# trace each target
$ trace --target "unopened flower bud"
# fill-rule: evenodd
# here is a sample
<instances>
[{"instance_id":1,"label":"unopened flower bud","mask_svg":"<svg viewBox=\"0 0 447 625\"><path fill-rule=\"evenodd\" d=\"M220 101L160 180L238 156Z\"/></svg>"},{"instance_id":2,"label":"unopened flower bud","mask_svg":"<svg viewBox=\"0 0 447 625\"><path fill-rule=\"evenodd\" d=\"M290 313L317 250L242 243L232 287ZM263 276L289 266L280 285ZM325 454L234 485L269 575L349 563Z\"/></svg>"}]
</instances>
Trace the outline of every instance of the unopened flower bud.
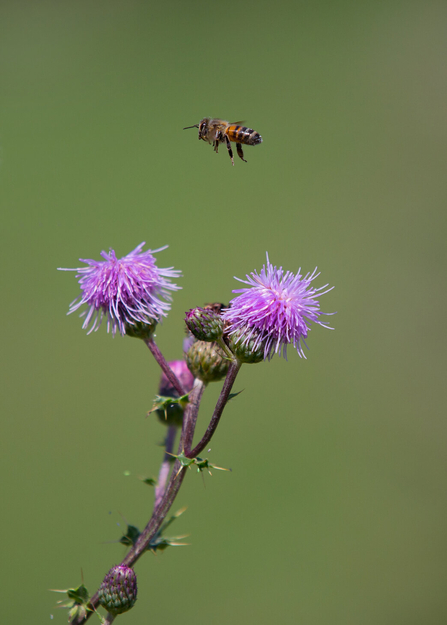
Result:
<instances>
[{"instance_id":1,"label":"unopened flower bud","mask_svg":"<svg viewBox=\"0 0 447 625\"><path fill-rule=\"evenodd\" d=\"M185 322L190 331L198 340L210 342L216 341L222 337L223 329L223 321L219 313L210 308L202 308L199 307L192 309L186 313Z\"/></svg>"},{"instance_id":2,"label":"unopened flower bud","mask_svg":"<svg viewBox=\"0 0 447 625\"><path fill-rule=\"evenodd\" d=\"M99 603L109 612L114 615L123 613L131 609L135 603L137 598L137 580L135 572L130 567L119 565L111 568L105 577L99 589Z\"/></svg>"},{"instance_id":3,"label":"unopened flower bud","mask_svg":"<svg viewBox=\"0 0 447 625\"><path fill-rule=\"evenodd\" d=\"M258 363L264 360L265 342L260 340L259 332L245 328L246 329L241 328L225 337L225 339L230 349L240 362L250 364Z\"/></svg>"},{"instance_id":4,"label":"unopened flower bud","mask_svg":"<svg viewBox=\"0 0 447 625\"><path fill-rule=\"evenodd\" d=\"M217 344L203 341L196 341L189 349L185 356L187 364L192 374L207 384L207 383L220 380L225 377L229 367L230 362L227 358L222 350Z\"/></svg>"}]
</instances>

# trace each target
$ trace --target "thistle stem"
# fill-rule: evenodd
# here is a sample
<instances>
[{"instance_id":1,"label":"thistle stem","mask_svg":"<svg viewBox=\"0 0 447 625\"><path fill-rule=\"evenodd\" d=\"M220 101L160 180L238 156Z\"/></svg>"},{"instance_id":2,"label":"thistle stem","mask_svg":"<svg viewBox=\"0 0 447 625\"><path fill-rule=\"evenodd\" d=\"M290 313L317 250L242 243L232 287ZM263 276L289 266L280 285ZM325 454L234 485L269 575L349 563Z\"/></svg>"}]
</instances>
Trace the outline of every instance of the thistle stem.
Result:
<instances>
[{"instance_id":1,"label":"thistle stem","mask_svg":"<svg viewBox=\"0 0 447 625\"><path fill-rule=\"evenodd\" d=\"M185 455L189 458L194 458L203 450L210 441L219 423L224 408L226 404L235 380L240 369L242 363L236 361L231 364L228 370L220 395L216 404L212 418L204 435L198 444L191 451L190 447L185 448ZM192 437L188 444L192 445Z\"/></svg>"},{"instance_id":2,"label":"thistle stem","mask_svg":"<svg viewBox=\"0 0 447 625\"><path fill-rule=\"evenodd\" d=\"M233 385L242 363L237 362L230 365L228 372L210 422L204 435L196 447L191 451L191 447L200 403L205 387L203 383L196 380L193 388L189 395L189 401L185 410L184 420L179 447L179 454L183 449L188 458L193 458L204 449L211 439L216 429L225 406L227 402ZM120 565L132 567L148 548L151 541L158 531L179 491L186 473L186 469L177 459L173 467L169 481L158 503L154 508L151 518L135 544L123 560ZM83 625L94 612L88 612L84 618L71 620L71 625ZM99 605L98 592L95 592L89 603L94 611ZM183 389L175 389L184 394ZM153 350L147 341L148 346L151 351Z\"/></svg>"},{"instance_id":3,"label":"thistle stem","mask_svg":"<svg viewBox=\"0 0 447 625\"><path fill-rule=\"evenodd\" d=\"M160 468L157 485L155 489L155 494L154 509L158 506L162 499L166 488L166 485L173 459L172 455L177 429L175 426L170 426L169 425L165 443L165 454Z\"/></svg>"},{"instance_id":4,"label":"thistle stem","mask_svg":"<svg viewBox=\"0 0 447 625\"><path fill-rule=\"evenodd\" d=\"M180 382L177 377L169 366L166 360L152 337L144 341L169 381L181 397L187 393Z\"/></svg>"},{"instance_id":5,"label":"thistle stem","mask_svg":"<svg viewBox=\"0 0 447 625\"><path fill-rule=\"evenodd\" d=\"M222 337L216 341L219 346L226 355L228 359L232 362L234 362L235 358L234 354L231 351L224 341Z\"/></svg>"},{"instance_id":6,"label":"thistle stem","mask_svg":"<svg viewBox=\"0 0 447 625\"><path fill-rule=\"evenodd\" d=\"M199 408L203 393L205 389L205 384L197 378L194 381L194 385L189 397L189 402L184 414L182 432L179 448L179 453L188 449L191 447L198 416Z\"/></svg>"}]
</instances>

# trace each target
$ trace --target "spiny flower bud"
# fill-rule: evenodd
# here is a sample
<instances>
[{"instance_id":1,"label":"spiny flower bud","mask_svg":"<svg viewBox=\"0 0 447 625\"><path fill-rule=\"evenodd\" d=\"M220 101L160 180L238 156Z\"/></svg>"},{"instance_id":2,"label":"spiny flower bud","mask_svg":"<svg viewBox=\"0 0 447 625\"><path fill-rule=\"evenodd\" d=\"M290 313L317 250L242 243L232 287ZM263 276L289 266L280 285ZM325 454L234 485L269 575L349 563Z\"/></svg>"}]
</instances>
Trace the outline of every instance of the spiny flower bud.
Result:
<instances>
[{"instance_id":1,"label":"spiny flower bud","mask_svg":"<svg viewBox=\"0 0 447 625\"><path fill-rule=\"evenodd\" d=\"M219 340L222 336L223 330L223 321L219 313L210 308L204 308L198 307L187 311L185 319L185 323L190 331L198 340L203 341L211 342Z\"/></svg>"},{"instance_id":2,"label":"spiny flower bud","mask_svg":"<svg viewBox=\"0 0 447 625\"><path fill-rule=\"evenodd\" d=\"M189 349L185 356L188 367L194 376L200 379L206 384L214 381L218 381L225 377L229 367L230 362L226 357L223 351L217 344L203 341L196 341Z\"/></svg>"},{"instance_id":3,"label":"spiny flower bud","mask_svg":"<svg viewBox=\"0 0 447 625\"><path fill-rule=\"evenodd\" d=\"M229 335L225 337L226 342L233 353L240 362L250 364L258 363L264 360L265 343L259 340L259 332L256 331L249 328L240 328Z\"/></svg>"},{"instance_id":4,"label":"spiny flower bud","mask_svg":"<svg viewBox=\"0 0 447 625\"><path fill-rule=\"evenodd\" d=\"M123 613L131 609L135 603L137 598L137 580L135 572L131 568L122 565L118 565L111 568L105 577L98 592L100 604L109 612L114 615Z\"/></svg>"}]
</instances>

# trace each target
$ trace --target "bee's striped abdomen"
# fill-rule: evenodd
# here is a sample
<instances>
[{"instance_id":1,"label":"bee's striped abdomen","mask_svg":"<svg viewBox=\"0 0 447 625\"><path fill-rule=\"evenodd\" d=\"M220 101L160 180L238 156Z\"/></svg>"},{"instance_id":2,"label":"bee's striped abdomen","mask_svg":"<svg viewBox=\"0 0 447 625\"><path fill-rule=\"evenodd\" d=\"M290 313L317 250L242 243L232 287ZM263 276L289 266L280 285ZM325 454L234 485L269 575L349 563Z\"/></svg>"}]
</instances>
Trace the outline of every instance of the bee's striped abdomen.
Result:
<instances>
[{"instance_id":1,"label":"bee's striped abdomen","mask_svg":"<svg viewBox=\"0 0 447 625\"><path fill-rule=\"evenodd\" d=\"M249 145L254 145L258 144L262 142L262 138L259 133L250 128L236 124L232 124L227 127L226 133L230 141L242 144Z\"/></svg>"}]
</instances>

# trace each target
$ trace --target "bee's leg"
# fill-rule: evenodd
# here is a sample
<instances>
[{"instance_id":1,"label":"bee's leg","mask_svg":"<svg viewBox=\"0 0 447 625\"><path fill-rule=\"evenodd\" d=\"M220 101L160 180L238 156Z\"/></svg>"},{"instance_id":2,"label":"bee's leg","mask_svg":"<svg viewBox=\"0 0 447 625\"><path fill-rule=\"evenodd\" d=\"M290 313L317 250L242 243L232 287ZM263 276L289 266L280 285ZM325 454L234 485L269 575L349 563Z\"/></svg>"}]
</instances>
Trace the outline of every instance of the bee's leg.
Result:
<instances>
[{"instance_id":1,"label":"bee's leg","mask_svg":"<svg viewBox=\"0 0 447 625\"><path fill-rule=\"evenodd\" d=\"M240 158L245 162L248 162L244 159L244 155L243 151L242 146L240 143L236 143L237 153Z\"/></svg>"},{"instance_id":2,"label":"bee's leg","mask_svg":"<svg viewBox=\"0 0 447 625\"><path fill-rule=\"evenodd\" d=\"M218 140L215 140L213 146L214 144L214 150L217 154L218 152L218 144L219 144Z\"/></svg>"},{"instance_id":3,"label":"bee's leg","mask_svg":"<svg viewBox=\"0 0 447 625\"><path fill-rule=\"evenodd\" d=\"M234 163L233 154L229 138L225 135L225 139L229 155L231 159L232 163L233 167L234 165Z\"/></svg>"}]
</instances>

